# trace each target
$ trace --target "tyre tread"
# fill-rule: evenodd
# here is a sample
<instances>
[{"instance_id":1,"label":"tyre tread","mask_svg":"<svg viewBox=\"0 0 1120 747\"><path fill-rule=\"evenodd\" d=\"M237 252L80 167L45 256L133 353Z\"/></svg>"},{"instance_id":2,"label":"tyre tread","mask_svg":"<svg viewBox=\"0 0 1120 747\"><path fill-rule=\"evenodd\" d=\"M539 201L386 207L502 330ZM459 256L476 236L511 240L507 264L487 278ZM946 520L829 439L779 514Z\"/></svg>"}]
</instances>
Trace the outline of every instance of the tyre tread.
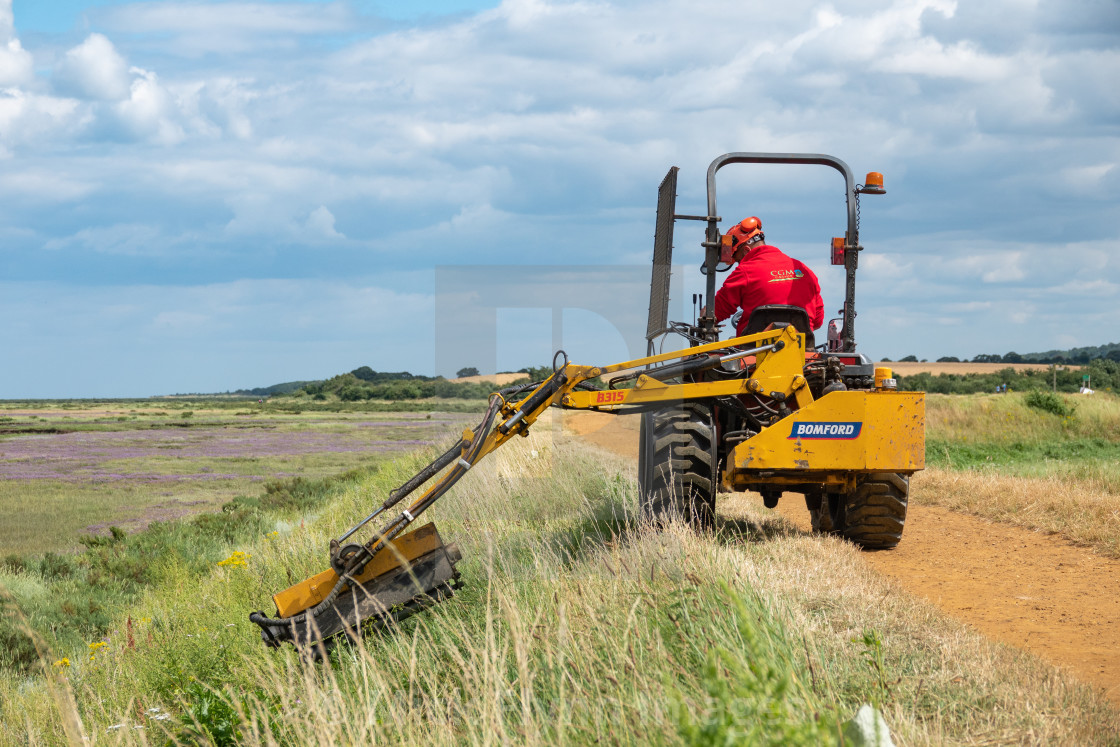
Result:
<instances>
[{"instance_id":1,"label":"tyre tread","mask_svg":"<svg viewBox=\"0 0 1120 747\"><path fill-rule=\"evenodd\" d=\"M841 510L832 512L834 529L851 541L865 549L892 549L900 542L905 522L908 504L909 481L907 476L896 473L873 473L862 477L855 492L848 496Z\"/></svg>"},{"instance_id":2,"label":"tyre tread","mask_svg":"<svg viewBox=\"0 0 1120 747\"><path fill-rule=\"evenodd\" d=\"M653 430L647 447L652 452L644 455L642 472L649 485L642 485L642 511L658 523L675 515L683 517L692 526L708 526L714 517L715 486L715 437L710 408L696 403L685 403L668 410L654 412L644 426Z\"/></svg>"}]
</instances>

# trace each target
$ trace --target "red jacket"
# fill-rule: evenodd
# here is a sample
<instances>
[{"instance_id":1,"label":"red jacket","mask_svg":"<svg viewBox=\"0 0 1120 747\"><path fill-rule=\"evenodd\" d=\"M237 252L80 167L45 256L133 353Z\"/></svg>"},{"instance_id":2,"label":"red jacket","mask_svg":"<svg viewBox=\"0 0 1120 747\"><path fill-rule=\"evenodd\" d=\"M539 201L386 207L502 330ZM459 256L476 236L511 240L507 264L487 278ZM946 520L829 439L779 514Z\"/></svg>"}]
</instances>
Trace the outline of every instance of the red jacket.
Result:
<instances>
[{"instance_id":1,"label":"red jacket","mask_svg":"<svg viewBox=\"0 0 1120 747\"><path fill-rule=\"evenodd\" d=\"M760 306L774 304L794 305L806 309L813 330L820 328L824 320L824 310L818 279L811 269L801 262L786 255L777 248L769 245L761 245L749 252L732 271L716 295L714 309L717 322L727 319L740 307L744 310L737 326L737 335L743 335L753 310Z\"/></svg>"}]
</instances>

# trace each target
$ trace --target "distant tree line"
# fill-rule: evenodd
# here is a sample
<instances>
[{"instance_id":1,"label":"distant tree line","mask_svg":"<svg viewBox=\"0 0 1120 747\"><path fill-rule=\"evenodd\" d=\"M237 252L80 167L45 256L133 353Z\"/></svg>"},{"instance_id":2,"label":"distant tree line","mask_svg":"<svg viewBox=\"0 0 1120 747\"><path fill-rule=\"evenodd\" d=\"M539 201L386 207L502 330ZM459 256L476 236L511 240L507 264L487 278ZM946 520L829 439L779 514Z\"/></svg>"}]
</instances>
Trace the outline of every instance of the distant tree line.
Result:
<instances>
[{"instance_id":1,"label":"distant tree line","mask_svg":"<svg viewBox=\"0 0 1120 747\"><path fill-rule=\"evenodd\" d=\"M927 372L904 375L896 374L900 389L951 394L994 392L997 386L1006 385L1012 391L1050 390L1056 380L1058 392L1079 392L1085 373L1090 376L1091 387L1097 391L1120 391L1120 361L1108 358L1097 358L1077 369L1059 367L1056 372L1052 369L1016 370L1010 366L994 373L944 374L933 375Z\"/></svg>"},{"instance_id":2,"label":"distant tree line","mask_svg":"<svg viewBox=\"0 0 1120 747\"><path fill-rule=\"evenodd\" d=\"M450 381L442 377L431 377L402 372L378 372L365 365L350 372L322 381L308 382L292 394L299 397L307 396L317 401L324 401L335 397L343 401L383 400L394 401L436 398L447 399L486 399L495 389L495 384L486 381L475 383ZM552 367L526 367L517 372L523 374L525 382L542 380L552 374ZM476 369L462 369L459 376L476 375L463 372Z\"/></svg>"},{"instance_id":3,"label":"distant tree line","mask_svg":"<svg viewBox=\"0 0 1120 747\"><path fill-rule=\"evenodd\" d=\"M379 372L372 369L368 366L362 366L350 372L356 378L366 382L378 384L388 382L405 381L416 382L441 380L443 377L429 377L421 375L415 375L408 372Z\"/></svg>"},{"instance_id":4,"label":"distant tree line","mask_svg":"<svg viewBox=\"0 0 1120 747\"><path fill-rule=\"evenodd\" d=\"M261 387L249 389L241 389L232 393L236 395L262 397L278 396L292 393L303 388L309 384L318 382L300 381L276 384L268 387Z\"/></svg>"},{"instance_id":5,"label":"distant tree line","mask_svg":"<svg viewBox=\"0 0 1120 747\"><path fill-rule=\"evenodd\" d=\"M435 398L452 399L486 399L495 389L495 384L485 381L477 383L450 381L441 376L432 377L404 372L379 372L366 365L326 380L293 382L262 388L239 390L236 394L258 396L290 396L294 398L308 397L316 401L323 401L335 398L349 402L368 400L401 401ZM550 366L523 368L516 372L502 372L524 374L524 382L541 381L553 373ZM458 377L479 375L477 368L469 367L458 370Z\"/></svg>"},{"instance_id":6,"label":"distant tree line","mask_svg":"<svg viewBox=\"0 0 1120 747\"><path fill-rule=\"evenodd\" d=\"M348 373L306 386L301 391L316 400L326 400L332 395L343 401L376 400L407 400L433 398L484 399L493 391L493 385L488 383L457 383L441 378L419 377L388 379L370 381L360 378L353 373Z\"/></svg>"},{"instance_id":7,"label":"distant tree line","mask_svg":"<svg viewBox=\"0 0 1120 747\"><path fill-rule=\"evenodd\" d=\"M976 363L997 363L1018 364L1031 363L1086 366L1092 361L1102 359L1120 363L1120 343L1109 343L1102 346L1074 348L1067 350L1054 350L1041 353L1020 354L1014 351L1003 354L979 354L970 359L962 359L955 356L944 356L937 359L939 363L971 362ZM917 362L920 360L914 355L909 355L899 359L899 362ZM890 358L883 358L883 362L889 362Z\"/></svg>"},{"instance_id":8,"label":"distant tree line","mask_svg":"<svg viewBox=\"0 0 1120 747\"><path fill-rule=\"evenodd\" d=\"M1084 366L1095 360L1106 360L1114 362L1120 362L1120 345L1099 355L1087 348L1066 351L1053 351L1049 353L1019 354L1015 352L1010 352L1002 355L996 354L981 354L972 358L970 362L985 363L998 363L1021 364L1035 363ZM940 362L957 361L953 357L939 359Z\"/></svg>"}]
</instances>

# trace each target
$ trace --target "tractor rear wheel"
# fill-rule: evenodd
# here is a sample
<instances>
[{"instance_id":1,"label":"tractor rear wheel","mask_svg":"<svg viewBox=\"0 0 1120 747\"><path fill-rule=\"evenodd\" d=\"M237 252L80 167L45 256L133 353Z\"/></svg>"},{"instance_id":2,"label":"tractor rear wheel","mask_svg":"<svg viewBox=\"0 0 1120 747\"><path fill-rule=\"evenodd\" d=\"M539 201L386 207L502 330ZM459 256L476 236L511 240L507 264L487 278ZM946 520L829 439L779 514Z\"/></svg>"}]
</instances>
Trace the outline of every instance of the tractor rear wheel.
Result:
<instances>
[{"instance_id":1,"label":"tractor rear wheel","mask_svg":"<svg viewBox=\"0 0 1120 747\"><path fill-rule=\"evenodd\" d=\"M710 408L696 403L686 403L642 415L639 448L639 489L642 514L656 523L662 523L673 518L681 518L694 528L710 527L714 521L715 511L717 454L714 422Z\"/></svg>"},{"instance_id":2,"label":"tractor rear wheel","mask_svg":"<svg viewBox=\"0 0 1120 747\"><path fill-rule=\"evenodd\" d=\"M892 549L900 542L907 511L909 484L909 477L896 473L873 473L861 477L855 492L847 496L836 494L825 494L831 527L824 530L825 521L820 521L823 531L834 531L865 549ZM820 512L824 514L824 501Z\"/></svg>"}]
</instances>

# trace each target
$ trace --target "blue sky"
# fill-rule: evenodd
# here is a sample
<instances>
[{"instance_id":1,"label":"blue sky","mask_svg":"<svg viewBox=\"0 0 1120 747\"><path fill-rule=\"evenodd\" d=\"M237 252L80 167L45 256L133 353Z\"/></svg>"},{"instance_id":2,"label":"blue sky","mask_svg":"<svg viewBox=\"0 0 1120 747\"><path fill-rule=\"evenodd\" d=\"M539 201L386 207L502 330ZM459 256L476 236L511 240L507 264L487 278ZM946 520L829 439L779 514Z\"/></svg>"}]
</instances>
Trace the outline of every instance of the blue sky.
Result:
<instances>
[{"instance_id":1,"label":"blue sky","mask_svg":"<svg viewBox=\"0 0 1120 747\"><path fill-rule=\"evenodd\" d=\"M110 0L13 0L12 7L21 31L41 32L59 34L73 31L77 28L84 28L91 13L96 18L96 10L114 6L140 5ZM375 0L358 0L346 4L355 14L408 22L443 16L469 13L496 6L497 3L474 0L411 0L407 2L379 2ZM303 5L340 5L336 0L307 0ZM266 0L255 4L263 7L270 4L283 6L291 3ZM221 0L204 0L205 4L232 5Z\"/></svg>"},{"instance_id":2,"label":"blue sky","mask_svg":"<svg viewBox=\"0 0 1120 747\"><path fill-rule=\"evenodd\" d=\"M845 159L857 173L884 171L888 195L863 200L858 333L860 349L875 357L971 355L1101 344L1120 340L1120 5L1109 0L678 2L229 2L192 0L139 3L0 0L0 394L0 398L125 396L212 391L328 376L357 367L447 374L466 364L489 370L543 364L555 342L580 361L603 363L627 357L646 326L641 274L648 273L656 185L670 166L680 166L679 212L702 213L704 170L714 156L733 150L827 152ZM769 240L817 269L830 311L842 302L842 273L828 265L827 240L844 229L841 182L826 168L756 168L722 172L720 206L726 225L746 215L761 215ZM676 301L701 288L698 226L678 224ZM459 330L454 349L443 343L454 309L495 308L475 341ZM602 312L603 296L617 297L618 313ZM446 280L472 278L471 293ZM462 301L435 297L453 286Z\"/></svg>"}]
</instances>

